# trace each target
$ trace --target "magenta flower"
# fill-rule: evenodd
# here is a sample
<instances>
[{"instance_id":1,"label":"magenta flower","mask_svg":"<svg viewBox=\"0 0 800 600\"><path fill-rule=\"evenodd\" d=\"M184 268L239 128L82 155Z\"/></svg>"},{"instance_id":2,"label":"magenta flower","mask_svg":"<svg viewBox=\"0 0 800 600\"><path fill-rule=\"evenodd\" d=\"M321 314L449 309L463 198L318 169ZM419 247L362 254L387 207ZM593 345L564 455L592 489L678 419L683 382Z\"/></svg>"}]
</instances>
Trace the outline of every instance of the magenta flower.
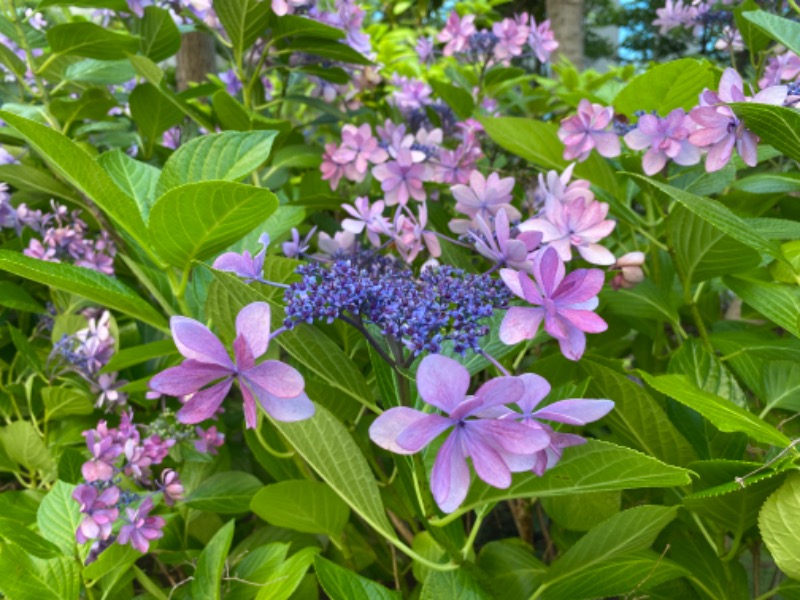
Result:
<instances>
[{"instance_id":1,"label":"magenta flower","mask_svg":"<svg viewBox=\"0 0 800 600\"><path fill-rule=\"evenodd\" d=\"M101 420L97 430L91 430L83 432L88 449L92 456L91 460L83 464L82 473L85 480L89 482L100 481L110 481L114 474L114 464L117 458L123 451L122 447L105 428L105 422Z\"/></svg>"},{"instance_id":2,"label":"magenta flower","mask_svg":"<svg viewBox=\"0 0 800 600\"><path fill-rule=\"evenodd\" d=\"M569 261L572 257L572 245L576 248L584 260L596 265L612 265L615 259L612 253L598 242L609 235L616 225L615 221L606 220L609 208L608 204L595 201L587 201L582 197L568 204L551 200L545 206L544 215L525 221L518 226L521 231L538 231L543 235L542 242L556 250L563 261Z\"/></svg>"},{"instance_id":3,"label":"magenta flower","mask_svg":"<svg viewBox=\"0 0 800 600\"><path fill-rule=\"evenodd\" d=\"M314 226L306 235L304 238L301 238L299 232L296 228L292 228L291 233L292 239L283 243L282 246L282 251L287 258L300 258L306 253L310 246L310 242L318 227Z\"/></svg>"},{"instance_id":4,"label":"magenta flower","mask_svg":"<svg viewBox=\"0 0 800 600\"><path fill-rule=\"evenodd\" d=\"M257 302L244 307L236 318L236 338L233 345L235 361L232 361L220 340L206 327L195 320L184 317L172 317L171 324L173 338L179 351L186 359L181 365L167 369L151 379L150 389L172 397L194 394L176 414L181 423L194 424L212 417L228 394L234 381L238 380L244 401L244 411L247 428L255 428L257 421L256 400L271 417L279 421L296 421L310 418L314 412L314 405L304 393L304 379L294 368L275 360L268 360L256 365L255 360L266 353L270 339L270 307L267 303Z\"/></svg>"},{"instance_id":5,"label":"magenta flower","mask_svg":"<svg viewBox=\"0 0 800 600\"><path fill-rule=\"evenodd\" d=\"M752 97L745 96L742 78L733 68L727 68L721 78L718 92L707 90L700 95L701 105L692 109L689 116L697 125L697 129L689 135L689 141L696 146L707 149L706 170L712 172L720 170L730 161L734 146L747 166L755 166L757 162L757 145L760 138L745 127L745 125L726 104L733 102L752 102L781 106L787 95L787 86L774 86L763 90Z\"/></svg>"},{"instance_id":6,"label":"magenta flower","mask_svg":"<svg viewBox=\"0 0 800 600\"><path fill-rule=\"evenodd\" d=\"M505 266L519 270L530 270L531 266L529 255L541 244L542 236L540 232L522 232L513 238L511 234L511 228L505 209L500 209L494 219L494 231L480 215L475 218L481 235L470 232L476 241L475 248L477 252L501 266Z\"/></svg>"},{"instance_id":7,"label":"magenta flower","mask_svg":"<svg viewBox=\"0 0 800 600\"><path fill-rule=\"evenodd\" d=\"M423 64L429 64L434 59L434 43L431 37L420 37L417 42L415 49L419 61Z\"/></svg>"},{"instance_id":8,"label":"magenta flower","mask_svg":"<svg viewBox=\"0 0 800 600\"><path fill-rule=\"evenodd\" d=\"M143 553L148 552L150 541L163 537L163 527L167 524L161 516L148 516L153 507L153 499L148 495L137 509L126 508L128 522L121 527L117 540L121 545L129 544L137 550Z\"/></svg>"},{"instance_id":9,"label":"magenta flower","mask_svg":"<svg viewBox=\"0 0 800 600\"><path fill-rule=\"evenodd\" d=\"M377 248L381 245L380 235L391 235L391 225L387 218L382 215L386 204L382 201L377 201L371 205L367 197L357 197L354 202L354 207L344 203L341 207L353 218L347 218L342 221L342 228L354 234L360 234L366 230L368 240Z\"/></svg>"},{"instance_id":10,"label":"magenta flower","mask_svg":"<svg viewBox=\"0 0 800 600\"><path fill-rule=\"evenodd\" d=\"M322 156L322 162L320 166L323 180L329 181L332 191L337 188L342 177L345 176L345 166L337 159L337 153L339 149L335 143L325 144L325 149Z\"/></svg>"},{"instance_id":11,"label":"magenta flower","mask_svg":"<svg viewBox=\"0 0 800 600\"><path fill-rule=\"evenodd\" d=\"M388 153L378 145L378 141L372 134L370 124L364 124L357 128L353 125L348 124L342 128L342 144L334 154L333 159L344 167L345 176L352 181L361 182L367 174L369 163L378 164L385 162L388 158Z\"/></svg>"},{"instance_id":12,"label":"magenta flower","mask_svg":"<svg viewBox=\"0 0 800 600\"><path fill-rule=\"evenodd\" d=\"M535 337L543 320L546 332L559 341L562 354L570 360L579 360L585 350L585 333L600 333L607 329L606 322L592 311L599 305L597 295L604 283L604 273L597 269L577 269L565 277L565 266L555 249L547 248L536 256L533 265L534 282L526 273L507 269L500 270L501 277L513 294L535 306L512 307L508 309L500 326L499 337L504 344L512 345Z\"/></svg>"},{"instance_id":13,"label":"magenta flower","mask_svg":"<svg viewBox=\"0 0 800 600\"><path fill-rule=\"evenodd\" d=\"M613 108L591 103L586 99L582 99L578 105L577 114L563 120L557 136L565 144L564 159L583 161L587 159L592 149L596 149L601 156L608 158L617 157L620 153L620 147L618 135L608 130L614 115Z\"/></svg>"},{"instance_id":14,"label":"magenta flower","mask_svg":"<svg viewBox=\"0 0 800 600\"><path fill-rule=\"evenodd\" d=\"M160 481L157 485L162 492L166 506L172 506L177 502L183 500L184 487L179 479L178 473L171 469L165 469L161 474Z\"/></svg>"},{"instance_id":15,"label":"magenta flower","mask_svg":"<svg viewBox=\"0 0 800 600\"><path fill-rule=\"evenodd\" d=\"M632 149L637 150L647 149L642 164L644 172L648 175L654 175L663 169L669 159L680 165L687 166L697 164L700 160L700 150L689 141L688 137L694 127L694 123L681 108L677 108L664 118L649 114L641 115L637 127L624 136L625 143Z\"/></svg>"},{"instance_id":16,"label":"magenta flower","mask_svg":"<svg viewBox=\"0 0 800 600\"><path fill-rule=\"evenodd\" d=\"M234 69L230 69L218 74L218 77L225 87L226 92L232 96L236 96L243 88L243 84L239 79Z\"/></svg>"},{"instance_id":17,"label":"magenta flower","mask_svg":"<svg viewBox=\"0 0 800 600\"><path fill-rule=\"evenodd\" d=\"M217 431L216 426L212 426L205 430L198 426L195 430L199 438L194 441L194 447L198 452L213 455L217 455L217 448L221 447L224 443L225 437L223 433Z\"/></svg>"},{"instance_id":18,"label":"magenta flower","mask_svg":"<svg viewBox=\"0 0 800 600\"><path fill-rule=\"evenodd\" d=\"M116 506L119 500L120 490L115 486L111 486L100 492L96 486L82 484L77 486L73 492L72 496L80 505L80 512L86 515L81 522L76 532L76 540L80 545L91 539L107 540L111 534L114 521L118 518L119 512Z\"/></svg>"},{"instance_id":19,"label":"magenta flower","mask_svg":"<svg viewBox=\"0 0 800 600\"><path fill-rule=\"evenodd\" d=\"M412 263L424 246L433 258L441 256L441 245L435 233L426 229L427 221L427 205L423 202L420 206L418 218L414 219L413 214L406 215L398 213L395 225L396 234L395 241L398 252L407 263Z\"/></svg>"},{"instance_id":20,"label":"magenta flower","mask_svg":"<svg viewBox=\"0 0 800 600\"><path fill-rule=\"evenodd\" d=\"M583 425L601 419L614 408L614 402L603 399L570 399L558 401L535 411L539 403L551 392L551 385L542 377L535 374L524 374L518 377L524 384L525 391L521 399L516 402L522 413L510 412L505 418L520 418L521 423L535 430L546 432L550 438L550 445L534 454L532 470L541 477L545 471L555 466L560 459L566 447L584 444L586 440L578 435L556 432L550 426L538 421L542 419L572 425Z\"/></svg>"},{"instance_id":21,"label":"magenta flower","mask_svg":"<svg viewBox=\"0 0 800 600\"><path fill-rule=\"evenodd\" d=\"M263 272L266 252L270 242L270 238L267 233L263 233L259 238L258 242L262 245L262 249L253 257L247 249L241 254L234 252L228 252L224 253L217 258L212 265L214 269L233 273L240 277L244 278L246 283L263 280Z\"/></svg>"},{"instance_id":22,"label":"magenta flower","mask_svg":"<svg viewBox=\"0 0 800 600\"><path fill-rule=\"evenodd\" d=\"M486 178L476 169L470 176L470 186L460 185L451 186L451 191L456 201L455 209L468 216L471 220L452 220L449 225L452 230L457 233L465 233L473 225L472 221L479 215L487 222L496 215L500 209L504 209L510 221L517 221L521 215L517 209L510 204L515 181L513 177L503 178L501 179L497 173L492 173Z\"/></svg>"},{"instance_id":23,"label":"magenta flower","mask_svg":"<svg viewBox=\"0 0 800 600\"><path fill-rule=\"evenodd\" d=\"M537 58L541 63L545 63L549 61L551 53L558 49L559 43L555 38L554 33L551 29L549 19L537 25L535 18L531 15L530 22L530 33L528 41Z\"/></svg>"},{"instance_id":24,"label":"magenta flower","mask_svg":"<svg viewBox=\"0 0 800 600\"><path fill-rule=\"evenodd\" d=\"M452 11L449 15L444 29L437 36L438 41L446 43L442 53L446 56L450 56L456 53L462 52L466 49L470 36L477 31L474 25L475 15L466 15L462 20L459 16L456 11Z\"/></svg>"},{"instance_id":25,"label":"magenta flower","mask_svg":"<svg viewBox=\"0 0 800 600\"><path fill-rule=\"evenodd\" d=\"M423 449L442 433L451 430L436 456L431 476L431 488L435 501L444 512L450 513L457 509L466 496L470 483L470 472L465 458L470 457L478 477L490 485L499 488L510 487L512 468L518 463L518 455L530 455L543 449L551 442L547 433L534 431L517 422L494 418L481 418L478 413L488 409L515 402L520 399L525 387L519 379L511 377L498 377L486 383L478 389L474 396L466 396L471 381L468 370L453 359L434 354L424 357L417 371L417 386L421 399L447 415L425 413L408 407L391 408L380 415L370 427L370 438L378 445L397 454L413 454Z\"/></svg>"},{"instance_id":26,"label":"magenta flower","mask_svg":"<svg viewBox=\"0 0 800 600\"><path fill-rule=\"evenodd\" d=\"M423 182L427 177L427 169L425 165L414 162L411 151L402 147L397 153L396 159L374 167L372 172L376 179L381 182L381 187L385 194L385 201L389 207L397 204L406 205L410 197L418 201L422 201L426 198Z\"/></svg>"},{"instance_id":27,"label":"magenta flower","mask_svg":"<svg viewBox=\"0 0 800 600\"><path fill-rule=\"evenodd\" d=\"M492 28L492 32L499 39L494 48L494 55L497 60L502 61L508 61L514 57L520 56L530 33L530 27L524 22L528 20L526 14L524 19L519 20L507 18L495 23Z\"/></svg>"}]
</instances>

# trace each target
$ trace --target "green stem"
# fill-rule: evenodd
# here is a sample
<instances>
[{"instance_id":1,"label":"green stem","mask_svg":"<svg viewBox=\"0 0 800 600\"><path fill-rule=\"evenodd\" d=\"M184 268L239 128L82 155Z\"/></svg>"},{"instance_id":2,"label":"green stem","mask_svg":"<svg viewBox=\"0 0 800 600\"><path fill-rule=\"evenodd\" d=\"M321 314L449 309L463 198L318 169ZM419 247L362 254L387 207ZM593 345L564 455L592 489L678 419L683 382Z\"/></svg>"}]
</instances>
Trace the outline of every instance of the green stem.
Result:
<instances>
[{"instance_id":1,"label":"green stem","mask_svg":"<svg viewBox=\"0 0 800 600\"><path fill-rule=\"evenodd\" d=\"M254 433L262 447L270 454L277 458L284 459L289 459L293 458L297 454L293 451L289 451L283 452L276 449L271 446L262 436L260 429L260 422L259 425L254 429Z\"/></svg>"},{"instance_id":2,"label":"green stem","mask_svg":"<svg viewBox=\"0 0 800 600\"><path fill-rule=\"evenodd\" d=\"M483 521L488 514L489 514L496 504L497 503L488 503L476 511L476 518L465 544L461 552L464 559L466 560L473 547L474 543Z\"/></svg>"}]
</instances>

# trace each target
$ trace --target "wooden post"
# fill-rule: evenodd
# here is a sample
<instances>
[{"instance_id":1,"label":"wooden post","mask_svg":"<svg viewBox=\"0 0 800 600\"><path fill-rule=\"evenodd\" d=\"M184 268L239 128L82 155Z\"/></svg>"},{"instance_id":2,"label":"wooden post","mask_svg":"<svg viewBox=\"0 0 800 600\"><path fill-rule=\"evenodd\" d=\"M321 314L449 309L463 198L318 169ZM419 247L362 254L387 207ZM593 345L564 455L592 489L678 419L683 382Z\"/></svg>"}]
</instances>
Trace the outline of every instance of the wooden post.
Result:
<instances>
[{"instance_id":1,"label":"wooden post","mask_svg":"<svg viewBox=\"0 0 800 600\"><path fill-rule=\"evenodd\" d=\"M559 44L556 55L563 55L573 63L579 69L583 67L584 59L584 0L546 0L546 8L548 17L551 23L551 27Z\"/></svg>"},{"instance_id":2,"label":"wooden post","mask_svg":"<svg viewBox=\"0 0 800 600\"><path fill-rule=\"evenodd\" d=\"M176 57L177 69L176 75L178 90L182 91L188 88L190 82L203 83L209 73L216 73L216 57L213 37L205 32L195 31L183 35L180 49Z\"/></svg>"}]
</instances>

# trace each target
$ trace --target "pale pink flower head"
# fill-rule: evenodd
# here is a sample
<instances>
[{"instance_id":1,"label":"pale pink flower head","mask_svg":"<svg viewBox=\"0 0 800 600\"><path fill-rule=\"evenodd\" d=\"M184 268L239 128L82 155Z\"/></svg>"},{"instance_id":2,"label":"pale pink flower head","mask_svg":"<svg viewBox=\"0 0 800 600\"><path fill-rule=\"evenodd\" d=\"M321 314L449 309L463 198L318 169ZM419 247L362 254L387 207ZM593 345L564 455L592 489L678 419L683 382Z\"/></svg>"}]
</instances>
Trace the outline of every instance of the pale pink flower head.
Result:
<instances>
[{"instance_id":1,"label":"pale pink flower head","mask_svg":"<svg viewBox=\"0 0 800 600\"><path fill-rule=\"evenodd\" d=\"M558 135L560 139L565 145L564 160L577 160L581 162L587 159L592 149L596 149L599 154L607 158L617 157L620 153L620 145L618 136L612 131L608 130L614 115L613 108L591 103L586 99L582 99L579 104L576 115L562 120Z\"/></svg>"},{"instance_id":2,"label":"pale pink flower head","mask_svg":"<svg viewBox=\"0 0 800 600\"><path fill-rule=\"evenodd\" d=\"M321 252L328 256L333 257L342 254L348 254L354 252L356 245L356 239L354 234L350 231L337 231L332 238L325 232L320 232L318 237L317 244Z\"/></svg>"},{"instance_id":3,"label":"pale pink flower head","mask_svg":"<svg viewBox=\"0 0 800 600\"><path fill-rule=\"evenodd\" d=\"M540 232L520 232L517 236L513 237L508 217L505 209L499 209L493 221L494 229L479 215L475 220L478 226L478 232L471 231L470 233L475 240L475 250L483 256L501 266L522 270L531 270L531 264L528 259L531 254L541 244L542 236Z\"/></svg>"},{"instance_id":4,"label":"pale pink flower head","mask_svg":"<svg viewBox=\"0 0 800 600\"><path fill-rule=\"evenodd\" d=\"M597 269L577 269L565 277L565 264L554 249L548 248L536 256L533 265L533 281L526 272L507 269L500 270L501 277L512 293L533 306L514 306L508 309L500 326L499 337L504 344L512 345L535 337L543 320L547 333L558 340L562 354L569 360L579 360L585 351L587 333L599 333L607 330L607 323L592 311L598 307L598 294L604 283L604 273Z\"/></svg>"},{"instance_id":5,"label":"pale pink flower head","mask_svg":"<svg viewBox=\"0 0 800 600\"><path fill-rule=\"evenodd\" d=\"M556 202L568 204L579 198L583 198L588 202L594 199L594 193L590 190L591 183L583 178L571 181L576 162L571 164L560 174L554 170L548 171L546 175L541 173L538 176L538 187L536 191L536 201L544 205L548 202Z\"/></svg>"},{"instance_id":6,"label":"pale pink flower head","mask_svg":"<svg viewBox=\"0 0 800 600\"><path fill-rule=\"evenodd\" d=\"M466 458L471 458L478 477L491 486L504 489L511 485L511 472L530 469L530 461L520 460L542 450L550 444L550 437L543 431L535 431L510 419L484 417L482 413L519 401L524 391L524 384L515 377L498 377L479 387L474 396L467 395L470 384L470 375L466 368L455 360L433 353L422 360L417 371L417 387L422 401L445 414L428 413L406 407L393 407L381 414L370 427L370 437L378 446L398 454L416 454L445 432L450 431L437 453L430 479L432 495L440 509L448 513L455 511L466 497L471 478Z\"/></svg>"},{"instance_id":7,"label":"pale pink flower head","mask_svg":"<svg viewBox=\"0 0 800 600\"><path fill-rule=\"evenodd\" d=\"M507 62L514 57L520 56L529 35L530 29L528 25L516 19L507 18L493 24L492 31L498 39L498 41L494 48L494 55L497 60Z\"/></svg>"},{"instance_id":8,"label":"pale pink flower head","mask_svg":"<svg viewBox=\"0 0 800 600\"><path fill-rule=\"evenodd\" d=\"M404 214L399 211L394 225L395 233L395 241L398 252L406 263L412 263L424 247L427 249L431 256L435 258L441 256L441 248L438 238L434 232L426 230L427 220L427 206L424 202L419 206L418 217L414 218L413 214Z\"/></svg>"},{"instance_id":9,"label":"pale pink flower head","mask_svg":"<svg viewBox=\"0 0 800 600\"><path fill-rule=\"evenodd\" d=\"M573 246L577 249L583 259L593 264L602 265L612 265L615 260L613 253L598 243L610 234L616 225L615 221L605 219L609 209L609 204L593 201L587 202L583 197L568 204L552 201L546 204L544 214L521 223L519 227L520 231L539 231L543 236L542 242L557 251L562 261L571 261Z\"/></svg>"},{"instance_id":10,"label":"pale pink flower head","mask_svg":"<svg viewBox=\"0 0 800 600\"><path fill-rule=\"evenodd\" d=\"M509 221L517 221L521 216L520 212L510 204L515 181L514 177L502 178L496 173L492 173L486 178L477 169L470 174L469 186L460 184L451 187L451 191L456 201L455 210L469 217L469 220L454 220L450 222L450 229L457 233L465 233L472 226L472 222L478 215L487 221L495 216L500 209L505 209Z\"/></svg>"},{"instance_id":11,"label":"pale pink flower head","mask_svg":"<svg viewBox=\"0 0 800 600\"><path fill-rule=\"evenodd\" d=\"M362 182L368 171L369 163L378 164L386 161L388 157L387 151L380 147L377 140L372 134L370 124L364 124L359 127L349 124L342 128L342 143L332 156L334 162L343 166L345 175L350 181Z\"/></svg>"},{"instance_id":12,"label":"pale pink flower head","mask_svg":"<svg viewBox=\"0 0 800 600\"><path fill-rule=\"evenodd\" d=\"M530 19L529 37L528 42L540 62L545 63L549 61L551 53L555 51L559 46L559 42L555 39L555 35L550 26L550 21L546 20L537 25L535 18L532 15Z\"/></svg>"},{"instance_id":13,"label":"pale pink flower head","mask_svg":"<svg viewBox=\"0 0 800 600\"><path fill-rule=\"evenodd\" d=\"M773 86L778 85L784 81L790 81L796 79L800 73L800 56L788 50L780 54L769 58L765 67L763 76L758 82L759 88L764 89Z\"/></svg>"},{"instance_id":14,"label":"pale pink flower head","mask_svg":"<svg viewBox=\"0 0 800 600\"><path fill-rule=\"evenodd\" d=\"M81 484L76 487L71 497L80 504L80 511L84 516L76 531L76 540L80 545L91 539L107 540L111 535L114 521L118 518L119 512L117 505L120 494L120 489L113 485L106 488L101 492L93 485Z\"/></svg>"},{"instance_id":15,"label":"pale pink flower head","mask_svg":"<svg viewBox=\"0 0 800 600\"><path fill-rule=\"evenodd\" d=\"M341 178L345 176L345 164L341 162L337 155L339 149L335 143L330 143L325 145L325 149L322 156L322 161L320 168L322 175L322 179L329 181L332 191L338 187Z\"/></svg>"},{"instance_id":16,"label":"pale pink flower head","mask_svg":"<svg viewBox=\"0 0 800 600\"><path fill-rule=\"evenodd\" d=\"M170 396L193 395L177 413L178 421L187 424L195 424L213 417L232 387L234 380L238 381L244 401L246 428L255 428L257 421L256 401L274 419L280 421L297 421L309 418L314 414L314 405L305 394L303 376L292 367L276 360L266 360L256 365L255 361L266 353L270 339L270 306L262 301L246 305L236 317L236 337L233 344L234 361L229 355L221 341L203 324L186 317L172 317L170 324L174 342L186 360L180 365L166 369L151 379L149 385L151 390Z\"/></svg>"},{"instance_id":17,"label":"pale pink flower head","mask_svg":"<svg viewBox=\"0 0 800 600\"><path fill-rule=\"evenodd\" d=\"M476 30L474 23L475 15L466 15L463 19L459 17L456 11L452 11L443 30L437 36L438 41L446 44L443 50L444 56L451 56L455 53L463 52L468 44L469 38Z\"/></svg>"},{"instance_id":18,"label":"pale pink flower head","mask_svg":"<svg viewBox=\"0 0 800 600\"><path fill-rule=\"evenodd\" d=\"M656 10L657 17L652 24L660 27L659 34L664 35L673 29L686 26L692 24L695 19L697 11L689 5L684 5L683 0L667 0L664 7Z\"/></svg>"},{"instance_id":19,"label":"pale pink flower head","mask_svg":"<svg viewBox=\"0 0 800 600\"><path fill-rule=\"evenodd\" d=\"M625 142L631 149L638 150L648 149L643 158L643 170L648 175L653 175L663 169L669 159L680 165L686 166L697 164L700 160L700 152L697 146L689 142L688 137L694 127L694 123L681 108L676 108L665 119L648 113L641 116L636 128L627 133L624 137Z\"/></svg>"},{"instance_id":20,"label":"pale pink flower head","mask_svg":"<svg viewBox=\"0 0 800 600\"><path fill-rule=\"evenodd\" d=\"M365 231L368 239L373 246L377 247L381 245L380 235L391 235L392 229L389 220L383 214L385 207L384 201L377 201L371 205L367 197L357 197L353 206L343 203L342 208L353 218L347 218L342 221L342 228L354 234L360 234Z\"/></svg>"},{"instance_id":21,"label":"pale pink flower head","mask_svg":"<svg viewBox=\"0 0 800 600\"><path fill-rule=\"evenodd\" d=\"M463 144L452 150L440 149L437 157L437 161L434 166L435 174L435 181L447 184L467 184L472 174L475 170L475 159L472 153Z\"/></svg>"},{"instance_id":22,"label":"pale pink flower head","mask_svg":"<svg viewBox=\"0 0 800 600\"><path fill-rule=\"evenodd\" d=\"M426 195L423 183L428 177L428 170L426 165L415 162L411 150L402 147L397 153L396 159L376 166L372 169L373 176L381 183L381 187L384 192L386 204L391 207L398 204L406 205L410 198L421 202L425 199Z\"/></svg>"}]
</instances>

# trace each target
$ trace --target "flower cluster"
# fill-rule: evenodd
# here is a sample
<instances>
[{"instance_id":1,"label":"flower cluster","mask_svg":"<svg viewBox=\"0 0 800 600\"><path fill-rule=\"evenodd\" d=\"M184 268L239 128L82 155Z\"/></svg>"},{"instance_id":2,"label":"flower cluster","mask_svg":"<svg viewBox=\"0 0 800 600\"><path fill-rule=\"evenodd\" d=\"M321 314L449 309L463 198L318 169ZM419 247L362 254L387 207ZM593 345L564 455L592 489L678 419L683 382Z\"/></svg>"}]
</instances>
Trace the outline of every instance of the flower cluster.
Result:
<instances>
[{"instance_id":1,"label":"flower cluster","mask_svg":"<svg viewBox=\"0 0 800 600\"><path fill-rule=\"evenodd\" d=\"M666 0L665 7L656 10L657 17L652 24L659 27L659 34L664 35L676 28L684 28L692 31L695 36L700 37L704 29L713 28L719 35L714 45L717 50L727 50L731 48L738 51L743 49L744 45L741 35L734 23L734 16L730 9L720 8L718 4L727 5L735 4L735 0Z\"/></svg>"},{"instance_id":2,"label":"flower cluster","mask_svg":"<svg viewBox=\"0 0 800 600\"><path fill-rule=\"evenodd\" d=\"M103 231L94 238L87 237L88 233L87 224L80 218L81 210L69 211L66 206L51 201L51 212L33 210L23 203L13 208L6 184L0 182L0 227L14 229L20 236L26 228L36 236L31 238L24 254L31 257L52 262L69 261L76 265L98 271L107 275L114 275L113 261L116 254L116 247L108 232Z\"/></svg>"},{"instance_id":3,"label":"flower cluster","mask_svg":"<svg viewBox=\"0 0 800 600\"><path fill-rule=\"evenodd\" d=\"M236 338L233 344L234 360L230 358L224 345L206 326L192 319L184 317L173 317L170 324L174 342L185 359L181 365L166 369L151 379L149 385L152 391L165 395L189 398L177 414L180 423L194 424L213 417L230 391L234 380L238 382L243 397L246 426L255 429L257 422L256 400L272 418L281 421L296 421L310 418L314 412L314 405L305 394L303 376L293 368L277 360L266 360L256 365L255 361L266 353L270 340L280 332L270 335L270 308L268 304L257 302L244 307L236 317Z\"/></svg>"},{"instance_id":4,"label":"flower cluster","mask_svg":"<svg viewBox=\"0 0 800 600\"><path fill-rule=\"evenodd\" d=\"M154 507L153 494L159 491L168 507L182 499L183 488L175 471L171 469L163 469L158 480L153 482L152 467L163 463L175 441L154 434L143 438L138 426L133 421L133 413L122 413L119 428L109 428L105 421L100 421L95 429L83 433L92 458L82 466L82 472L85 482L77 486L72 496L80 505L80 511L84 515L75 535L79 544L95 539L100 546L105 547L114 541L113 531L119 526L116 541L121 544L129 544L141 552L148 552L150 541L162 537L165 522L162 517L149 515ZM122 507L126 513L120 520Z\"/></svg>"},{"instance_id":5,"label":"flower cluster","mask_svg":"<svg viewBox=\"0 0 800 600\"><path fill-rule=\"evenodd\" d=\"M565 447L581 444L586 441L580 436L557 432L542 420L573 425L583 425L604 417L614 406L610 400L571 399L559 401L537 410L538 405L550 391L550 386L544 378L531 374L495 378L482 385L473 395L467 395L470 385L470 373L458 361L433 353L421 360L416 377L418 391L422 401L445 414L423 412L409 407L393 407L381 414L370 427L370 437L379 446L397 454L414 454L424 449L443 433L450 432L439 449L433 467L430 484L434 499L443 512L451 513L463 503L470 485L471 475L466 459L470 458L478 477L491 486L503 489L510 487L513 472L531 471L541 476L558 462Z\"/></svg>"}]
</instances>

